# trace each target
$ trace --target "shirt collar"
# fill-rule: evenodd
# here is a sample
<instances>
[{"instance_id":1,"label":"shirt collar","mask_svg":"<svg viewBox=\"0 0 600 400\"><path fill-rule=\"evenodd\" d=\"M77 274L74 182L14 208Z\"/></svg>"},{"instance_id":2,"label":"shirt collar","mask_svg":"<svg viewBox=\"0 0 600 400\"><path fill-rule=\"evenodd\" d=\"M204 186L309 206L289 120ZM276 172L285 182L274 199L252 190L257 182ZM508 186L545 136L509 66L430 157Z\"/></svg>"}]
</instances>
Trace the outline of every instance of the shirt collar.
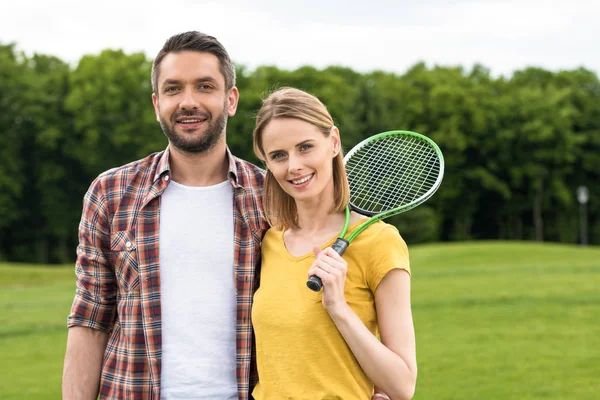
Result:
<instances>
[{"instance_id":1,"label":"shirt collar","mask_svg":"<svg viewBox=\"0 0 600 400\"><path fill-rule=\"evenodd\" d=\"M238 173L237 158L233 156L229 148L227 146L226 150L226 154L228 162L228 179L234 188L240 187ZM170 165L169 161L170 155L170 149L168 145L158 161L154 176L153 183L160 179L165 173L170 173Z\"/></svg>"},{"instance_id":2,"label":"shirt collar","mask_svg":"<svg viewBox=\"0 0 600 400\"><path fill-rule=\"evenodd\" d=\"M170 150L168 146L167 147L160 157L158 161L153 179L153 183L160 179L163 174L166 173L170 172L170 166L169 164Z\"/></svg>"},{"instance_id":3,"label":"shirt collar","mask_svg":"<svg viewBox=\"0 0 600 400\"><path fill-rule=\"evenodd\" d=\"M229 165L228 172L228 178L233 187L237 189L237 188L241 187L238 174L238 167L237 163L238 161L236 157L232 155L232 154L227 146L226 151L227 157Z\"/></svg>"}]
</instances>

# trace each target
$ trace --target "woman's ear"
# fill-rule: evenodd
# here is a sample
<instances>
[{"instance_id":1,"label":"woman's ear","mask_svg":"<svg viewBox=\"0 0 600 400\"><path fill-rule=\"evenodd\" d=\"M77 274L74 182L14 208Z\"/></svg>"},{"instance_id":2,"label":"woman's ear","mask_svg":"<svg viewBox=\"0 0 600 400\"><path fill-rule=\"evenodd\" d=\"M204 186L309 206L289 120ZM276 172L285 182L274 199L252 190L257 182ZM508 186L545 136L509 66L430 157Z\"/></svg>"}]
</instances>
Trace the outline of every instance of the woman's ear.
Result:
<instances>
[{"instance_id":1,"label":"woman's ear","mask_svg":"<svg viewBox=\"0 0 600 400\"><path fill-rule=\"evenodd\" d=\"M340 152L341 148L341 142L339 130L336 126L332 126L330 133L331 142L333 147L333 157L337 156Z\"/></svg>"}]
</instances>

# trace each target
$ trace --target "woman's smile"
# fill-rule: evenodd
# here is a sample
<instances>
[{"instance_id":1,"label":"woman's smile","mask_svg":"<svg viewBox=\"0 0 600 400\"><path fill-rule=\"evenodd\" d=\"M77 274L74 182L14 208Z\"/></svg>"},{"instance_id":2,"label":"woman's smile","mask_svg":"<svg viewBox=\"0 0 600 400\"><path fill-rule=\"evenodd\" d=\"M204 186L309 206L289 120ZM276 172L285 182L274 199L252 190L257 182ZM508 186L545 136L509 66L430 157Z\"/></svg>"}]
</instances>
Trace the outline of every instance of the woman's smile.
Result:
<instances>
[{"instance_id":1,"label":"woman's smile","mask_svg":"<svg viewBox=\"0 0 600 400\"><path fill-rule=\"evenodd\" d=\"M302 188L307 186L309 181L311 180L314 175L314 173L298 178L295 178L291 180L288 181L298 188Z\"/></svg>"}]
</instances>

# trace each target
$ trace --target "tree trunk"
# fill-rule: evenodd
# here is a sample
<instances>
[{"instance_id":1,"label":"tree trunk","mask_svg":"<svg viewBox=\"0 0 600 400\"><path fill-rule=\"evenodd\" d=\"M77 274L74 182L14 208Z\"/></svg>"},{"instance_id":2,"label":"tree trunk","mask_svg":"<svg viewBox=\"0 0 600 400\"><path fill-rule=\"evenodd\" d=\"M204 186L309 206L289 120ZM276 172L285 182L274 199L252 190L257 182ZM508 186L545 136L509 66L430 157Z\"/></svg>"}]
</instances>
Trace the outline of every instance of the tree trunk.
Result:
<instances>
[{"instance_id":1,"label":"tree trunk","mask_svg":"<svg viewBox=\"0 0 600 400\"><path fill-rule=\"evenodd\" d=\"M69 243L67 235L61 235L58 239L57 253L58 263L64 264L74 262L74 258L70 254Z\"/></svg>"},{"instance_id":2,"label":"tree trunk","mask_svg":"<svg viewBox=\"0 0 600 400\"><path fill-rule=\"evenodd\" d=\"M49 249L48 238L44 235L38 239L37 242L37 251L36 258L38 263L48 264L49 262Z\"/></svg>"},{"instance_id":3,"label":"tree trunk","mask_svg":"<svg viewBox=\"0 0 600 400\"><path fill-rule=\"evenodd\" d=\"M472 216L459 216L453 220L454 222L452 240L468 240L471 238Z\"/></svg>"},{"instance_id":4,"label":"tree trunk","mask_svg":"<svg viewBox=\"0 0 600 400\"><path fill-rule=\"evenodd\" d=\"M534 198L533 211L533 216L535 232L535 240L539 242L543 242L543 229L542 206L542 202L543 198L542 191L541 187L540 190L536 191Z\"/></svg>"},{"instance_id":5,"label":"tree trunk","mask_svg":"<svg viewBox=\"0 0 600 400\"><path fill-rule=\"evenodd\" d=\"M519 240L523 240L523 226L522 215L521 217L520 213L516 219L516 239Z\"/></svg>"}]
</instances>

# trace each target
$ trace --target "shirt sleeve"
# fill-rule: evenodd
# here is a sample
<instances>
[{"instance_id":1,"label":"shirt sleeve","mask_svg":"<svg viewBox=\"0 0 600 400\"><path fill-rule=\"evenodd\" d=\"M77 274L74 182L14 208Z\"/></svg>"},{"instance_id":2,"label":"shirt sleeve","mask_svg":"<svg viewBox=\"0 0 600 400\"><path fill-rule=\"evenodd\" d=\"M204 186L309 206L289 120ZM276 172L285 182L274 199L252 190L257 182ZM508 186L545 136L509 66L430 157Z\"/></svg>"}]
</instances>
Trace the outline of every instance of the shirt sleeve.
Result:
<instances>
[{"instance_id":1,"label":"shirt sleeve","mask_svg":"<svg viewBox=\"0 0 600 400\"><path fill-rule=\"evenodd\" d=\"M82 216L79 227L79 244L77 248L77 257L75 269L76 275L76 293L67 322L69 327L78 326L92 328L109 333L112 329L115 317L117 288L115 275L110 259L110 223L101 178L97 178L89 188L84 198Z\"/></svg>"},{"instance_id":2,"label":"shirt sleeve","mask_svg":"<svg viewBox=\"0 0 600 400\"><path fill-rule=\"evenodd\" d=\"M374 294L379 284L388 272L394 269L404 269L410 274L410 267L408 249L406 244L395 227L392 225L387 225L373 239L370 248L369 268L366 275L367 279L367 284Z\"/></svg>"}]
</instances>

